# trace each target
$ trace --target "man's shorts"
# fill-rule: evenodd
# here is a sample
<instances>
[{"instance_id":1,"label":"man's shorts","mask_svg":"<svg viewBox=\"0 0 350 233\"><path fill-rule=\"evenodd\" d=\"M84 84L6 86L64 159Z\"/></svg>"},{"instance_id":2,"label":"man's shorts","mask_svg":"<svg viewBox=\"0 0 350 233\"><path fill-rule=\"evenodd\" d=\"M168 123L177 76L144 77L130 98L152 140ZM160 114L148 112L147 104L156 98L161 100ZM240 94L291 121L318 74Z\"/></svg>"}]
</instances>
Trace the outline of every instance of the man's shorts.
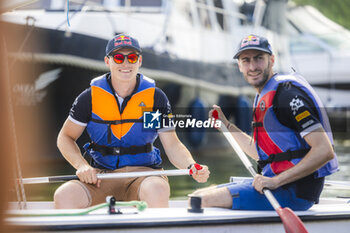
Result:
<instances>
[{"instance_id":1,"label":"man's shorts","mask_svg":"<svg viewBox=\"0 0 350 233\"><path fill-rule=\"evenodd\" d=\"M147 176L130 178L116 179L107 179L101 180L101 184L99 188L95 185L82 182L78 180L73 180L68 182L74 182L80 184L85 190L89 200L89 206L98 204L106 201L106 197L111 195L115 197L119 201L124 201L139 200L139 189L142 182ZM155 169L147 167L131 166L121 168L112 171L108 170L101 170L97 169L99 173L121 173L130 172L153 171L158 171L164 169ZM167 182L168 182L168 178L165 176L159 176Z\"/></svg>"},{"instance_id":2,"label":"man's shorts","mask_svg":"<svg viewBox=\"0 0 350 233\"><path fill-rule=\"evenodd\" d=\"M253 179L250 179L239 182L236 182L218 185L217 188L223 187L227 187L232 197L232 209L237 210L273 210L273 208L267 199L264 194L260 194L252 185ZM314 202L299 198L296 195L296 186L293 184L287 185L274 190L271 190L274 196L282 207L288 207L295 211L302 210L306 210L310 208L314 203Z\"/></svg>"}]
</instances>

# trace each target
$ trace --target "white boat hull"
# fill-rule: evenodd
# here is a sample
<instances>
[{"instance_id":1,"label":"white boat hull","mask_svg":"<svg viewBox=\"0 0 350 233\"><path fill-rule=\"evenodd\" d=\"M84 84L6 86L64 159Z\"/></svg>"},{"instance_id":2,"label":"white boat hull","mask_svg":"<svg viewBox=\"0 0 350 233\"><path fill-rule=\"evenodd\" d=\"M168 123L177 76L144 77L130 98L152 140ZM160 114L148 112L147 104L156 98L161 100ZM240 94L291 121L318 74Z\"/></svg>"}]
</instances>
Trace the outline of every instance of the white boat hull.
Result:
<instances>
[{"instance_id":1,"label":"white boat hull","mask_svg":"<svg viewBox=\"0 0 350 233\"><path fill-rule=\"evenodd\" d=\"M165 232L169 233L188 232L194 233L215 232L232 232L263 233L284 232L283 226L278 216L275 211L236 211L219 208L205 208L203 213L191 213L187 211L187 201L172 201L169 208L149 208L141 212L137 212L134 208L128 208L122 209L123 214L111 215L107 214L107 209L102 209L83 216L76 216L22 217L11 215L6 219L6 223L12 227L23 229L29 232L135 232ZM350 206L349 199L337 199L325 200L323 199L321 204L316 205L307 211L298 211L294 212L302 219L310 233L331 232L336 229L337 233L348 233L350 228ZM64 211L69 211L73 212L77 210L55 210L41 209L29 204L29 208L38 208L40 209L18 210L12 211L12 213L57 213Z\"/></svg>"}]
</instances>

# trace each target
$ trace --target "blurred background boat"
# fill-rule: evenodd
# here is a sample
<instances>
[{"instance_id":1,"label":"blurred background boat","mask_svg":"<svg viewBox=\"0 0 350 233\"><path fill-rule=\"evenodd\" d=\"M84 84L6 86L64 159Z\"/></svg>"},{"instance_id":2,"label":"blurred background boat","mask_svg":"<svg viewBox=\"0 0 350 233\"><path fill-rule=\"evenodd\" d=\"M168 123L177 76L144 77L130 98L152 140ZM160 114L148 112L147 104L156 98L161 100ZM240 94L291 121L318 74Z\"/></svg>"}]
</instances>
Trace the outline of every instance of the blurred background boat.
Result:
<instances>
[{"instance_id":1,"label":"blurred background boat","mask_svg":"<svg viewBox=\"0 0 350 233\"><path fill-rule=\"evenodd\" d=\"M48 131L48 148L55 148L56 136L66 117L75 97L88 86L91 79L108 71L103 61L106 42L115 35L121 33L126 33L138 38L142 46L144 59L141 72L157 81L158 85L166 92L174 109L174 113L188 113L198 119L207 119L207 107L215 103L226 105L228 110L237 120L240 127L247 131L250 131L250 101L247 96L251 97L255 91L242 79L232 55L240 39L252 32L267 36L272 41L280 36L278 31L269 30L261 25L263 12L266 7L263 3L256 7L253 16L240 13L239 4L230 0L190 0L167 1L157 0L140 1L136 0L124 1L69 1L69 5L64 0L41 0L2 14L2 20L8 28L6 36L10 62L10 72L16 73L17 67L27 67L31 72L14 80L13 89L18 106L31 108L42 107L49 117L42 122ZM192 132L185 131L182 136L189 147L210 146L221 147L215 140L207 140L204 131L197 130ZM275 55L285 54L285 47L275 45ZM10 43L12 38L22 37L18 44ZM52 152L46 152L54 157L60 157L58 151ZM247 110L243 112L235 110L239 108ZM87 140L86 135L80 140ZM276 64L279 70L282 65ZM43 159L50 159L45 155ZM234 110L231 106L237 106ZM27 3L33 1L22 1Z\"/></svg>"},{"instance_id":2,"label":"blurred background boat","mask_svg":"<svg viewBox=\"0 0 350 233\"><path fill-rule=\"evenodd\" d=\"M348 65L350 62L350 32L346 29L325 17L316 9L310 6L291 7L288 11L287 16L289 22L288 26L291 63L294 69L303 74L316 90L323 102L328 107L345 108L349 108L350 104L349 100L350 98L350 70Z\"/></svg>"}]
</instances>

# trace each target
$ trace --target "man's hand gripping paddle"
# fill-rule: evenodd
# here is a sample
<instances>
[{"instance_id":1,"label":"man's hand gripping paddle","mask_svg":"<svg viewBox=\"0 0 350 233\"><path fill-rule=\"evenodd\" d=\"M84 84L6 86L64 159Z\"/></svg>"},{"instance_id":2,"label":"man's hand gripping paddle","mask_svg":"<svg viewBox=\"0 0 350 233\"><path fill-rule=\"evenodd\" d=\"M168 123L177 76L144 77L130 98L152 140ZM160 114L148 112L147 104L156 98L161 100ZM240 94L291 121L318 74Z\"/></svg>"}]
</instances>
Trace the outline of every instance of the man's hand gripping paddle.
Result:
<instances>
[{"instance_id":1,"label":"man's hand gripping paddle","mask_svg":"<svg viewBox=\"0 0 350 233\"><path fill-rule=\"evenodd\" d=\"M268 200L280 217L285 229L286 233L308 233L303 223L297 215L289 208L282 208L269 189L264 188L263 190L264 194ZM222 132L245 166L254 178L257 174L253 166L241 148L227 128L223 123L220 127ZM216 121L219 118L217 109L212 112L212 116Z\"/></svg>"},{"instance_id":2,"label":"man's hand gripping paddle","mask_svg":"<svg viewBox=\"0 0 350 233\"><path fill-rule=\"evenodd\" d=\"M202 166L200 164L196 163L192 166L194 166L196 170L201 170L202 168ZM192 176L194 172L191 168L189 171L189 175Z\"/></svg>"}]
</instances>

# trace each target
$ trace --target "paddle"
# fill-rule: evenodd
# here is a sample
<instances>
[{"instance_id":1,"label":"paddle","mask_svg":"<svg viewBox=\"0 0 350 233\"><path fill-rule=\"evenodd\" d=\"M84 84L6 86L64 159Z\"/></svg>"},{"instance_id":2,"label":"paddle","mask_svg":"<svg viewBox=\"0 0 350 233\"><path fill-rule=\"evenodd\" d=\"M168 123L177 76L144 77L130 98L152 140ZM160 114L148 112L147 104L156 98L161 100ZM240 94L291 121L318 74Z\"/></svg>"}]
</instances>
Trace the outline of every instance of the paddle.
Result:
<instances>
[{"instance_id":1,"label":"paddle","mask_svg":"<svg viewBox=\"0 0 350 233\"><path fill-rule=\"evenodd\" d=\"M267 199L280 217L285 229L286 233L308 233L303 223L297 215L289 208L282 208L277 201L270 190L263 188L263 192ZM237 142L224 124L221 124L221 128L222 132L245 166L254 178L257 174L253 166ZM215 120L218 120L218 113L215 109L212 114L212 115Z\"/></svg>"},{"instance_id":2,"label":"paddle","mask_svg":"<svg viewBox=\"0 0 350 233\"><path fill-rule=\"evenodd\" d=\"M350 188L350 182L346 181L329 180L326 180L325 183L325 187L327 188L340 189L349 190Z\"/></svg>"},{"instance_id":3,"label":"paddle","mask_svg":"<svg viewBox=\"0 0 350 233\"><path fill-rule=\"evenodd\" d=\"M333 189L350 190L350 182L346 181L332 180L325 180L324 187L326 188ZM246 180L251 179L250 177L239 177L231 176L230 178L230 182L242 182Z\"/></svg>"},{"instance_id":4,"label":"paddle","mask_svg":"<svg viewBox=\"0 0 350 233\"><path fill-rule=\"evenodd\" d=\"M190 169L178 169L180 170L176 170L154 171L133 172L121 173L109 173L97 174L97 178L100 179L114 179L129 178L145 176L158 176L162 175L167 176L171 176L192 175L193 173L194 172ZM71 180L79 180L78 176L74 175L63 175L61 176L51 176L45 177L23 178L22 180L23 184L31 184L48 183L63 182ZM195 168L199 171L202 167L199 164L194 164Z\"/></svg>"}]
</instances>

